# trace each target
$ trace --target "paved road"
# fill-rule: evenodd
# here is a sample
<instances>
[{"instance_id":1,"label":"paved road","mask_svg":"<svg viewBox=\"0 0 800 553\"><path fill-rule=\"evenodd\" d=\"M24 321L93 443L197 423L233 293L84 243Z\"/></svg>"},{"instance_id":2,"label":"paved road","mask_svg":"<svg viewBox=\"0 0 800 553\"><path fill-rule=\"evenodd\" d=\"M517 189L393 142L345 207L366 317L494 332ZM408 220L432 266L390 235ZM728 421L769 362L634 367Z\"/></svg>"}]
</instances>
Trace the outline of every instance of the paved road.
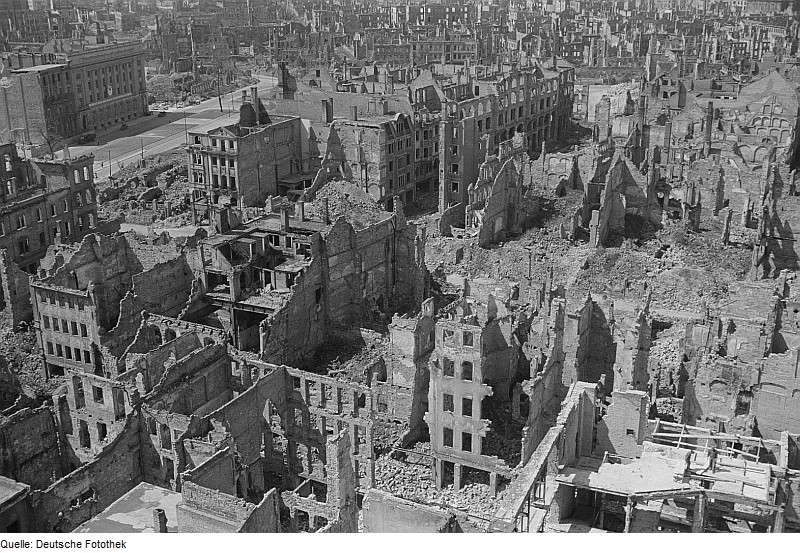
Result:
<instances>
[{"instance_id":1,"label":"paved road","mask_svg":"<svg viewBox=\"0 0 800 553\"><path fill-rule=\"evenodd\" d=\"M158 117L155 113L131 123L126 131L116 131L99 137L99 145L77 146L70 146L70 154L77 155L93 153L95 157L94 170L99 179L109 177L109 164L111 168L111 174L118 172L121 167L134 163L142 157L154 156L184 146L188 131L203 131L236 122L241 104L242 90L248 90L249 86L222 97L223 113L219 111L219 100L215 98L204 101L197 105L181 109L171 108L164 117ZM277 78L269 76L258 75L260 95L264 95L276 85Z\"/></svg>"}]
</instances>

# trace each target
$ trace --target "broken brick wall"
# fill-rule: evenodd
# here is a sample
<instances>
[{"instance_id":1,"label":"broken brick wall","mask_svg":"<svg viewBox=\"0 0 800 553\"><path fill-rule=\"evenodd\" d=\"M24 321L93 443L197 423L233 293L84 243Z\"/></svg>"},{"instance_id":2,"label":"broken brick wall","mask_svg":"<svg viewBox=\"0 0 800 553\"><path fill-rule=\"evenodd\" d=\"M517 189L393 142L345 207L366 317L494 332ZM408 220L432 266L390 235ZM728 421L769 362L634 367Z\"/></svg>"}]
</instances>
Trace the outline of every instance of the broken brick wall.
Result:
<instances>
[{"instance_id":1,"label":"broken brick wall","mask_svg":"<svg viewBox=\"0 0 800 553\"><path fill-rule=\"evenodd\" d=\"M234 397L231 385L231 360L224 345L214 344L195 351L186 356L167 368L162 378L145 399L153 409L164 410L177 414L202 416L213 411Z\"/></svg>"},{"instance_id":2,"label":"broken brick wall","mask_svg":"<svg viewBox=\"0 0 800 553\"><path fill-rule=\"evenodd\" d=\"M242 464L248 468L250 487L264 492L262 461L262 443L267 461L274 454L272 446L272 431L270 427L271 410L275 410L279 413L284 413L286 402L285 370L281 368L277 369L259 378L254 385L208 415L207 420L229 433Z\"/></svg>"},{"instance_id":3,"label":"broken brick wall","mask_svg":"<svg viewBox=\"0 0 800 553\"><path fill-rule=\"evenodd\" d=\"M59 426L62 432L62 438L76 456L84 462L92 460L125 427L127 414L133 409L132 399L122 383L93 374L69 369L65 371L66 389L62 400L58 400L56 404L67 407L59 410Z\"/></svg>"},{"instance_id":4,"label":"broken brick wall","mask_svg":"<svg viewBox=\"0 0 800 553\"><path fill-rule=\"evenodd\" d=\"M121 235L110 237L94 234L85 237L80 245L63 265L51 271L43 280L45 284L79 290L86 290L89 283L94 283L95 304L97 308L97 322L101 328L112 329L118 323L120 302L132 285L132 277L142 271L142 266L125 237Z\"/></svg>"},{"instance_id":5,"label":"broken brick wall","mask_svg":"<svg viewBox=\"0 0 800 553\"><path fill-rule=\"evenodd\" d=\"M438 234L441 236L453 236L452 227L462 229L465 227L465 211L466 207L464 203L460 202L446 208L438 213Z\"/></svg>"},{"instance_id":6,"label":"broken brick wall","mask_svg":"<svg viewBox=\"0 0 800 553\"><path fill-rule=\"evenodd\" d=\"M139 456L141 460L142 474L142 480L155 485L179 491L181 487L179 474L186 469L187 457L181 446L182 439L188 435L193 435L199 420L180 414L176 414L155 409L143 404L140 408L140 441Z\"/></svg>"},{"instance_id":7,"label":"broken brick wall","mask_svg":"<svg viewBox=\"0 0 800 553\"><path fill-rule=\"evenodd\" d=\"M287 441L287 464L297 484L307 477L323 477L326 469L330 475L330 459L326 458L328 437L347 429L352 439L349 449L358 484L367 488L375 485L373 437L376 405L370 388L356 383L350 383L296 369L285 368L285 395L287 402L281 411L283 436Z\"/></svg>"},{"instance_id":8,"label":"broken brick wall","mask_svg":"<svg viewBox=\"0 0 800 553\"><path fill-rule=\"evenodd\" d=\"M277 490L273 488L266 493L262 500L250 514L239 530L240 533L277 533L281 531L280 526L280 517L278 509L278 503L279 495Z\"/></svg>"},{"instance_id":9,"label":"broken brick wall","mask_svg":"<svg viewBox=\"0 0 800 553\"><path fill-rule=\"evenodd\" d=\"M647 391L649 378L648 371L648 363L651 340L651 329L649 317L645 312L638 310L633 317L626 317L614 326L614 339L617 345L614 367L614 389L624 391L630 389L642 391Z\"/></svg>"},{"instance_id":10,"label":"broken brick wall","mask_svg":"<svg viewBox=\"0 0 800 553\"><path fill-rule=\"evenodd\" d=\"M542 371L536 375L532 375L532 379L523 383L522 389L529 398L529 412L523 432L521 463L527 462L554 422L560 408L561 400L564 396L566 391L563 384L564 354L563 346L564 322L564 300L556 299L552 301L550 317L548 317L547 342L550 346L546 353L546 363Z\"/></svg>"},{"instance_id":11,"label":"broken brick wall","mask_svg":"<svg viewBox=\"0 0 800 553\"><path fill-rule=\"evenodd\" d=\"M800 225L800 196L790 196L786 193L780 197L780 200L774 203L768 217L766 229L767 237L767 247L770 254L773 274L777 275L779 271L784 269L793 270L800 268L800 248L797 244L798 235L796 233Z\"/></svg>"},{"instance_id":12,"label":"broken brick wall","mask_svg":"<svg viewBox=\"0 0 800 553\"><path fill-rule=\"evenodd\" d=\"M606 452L629 458L636 458L641 454L642 446L647 430L648 404L648 398L646 393L637 391L615 391L612 396L605 415L596 424L597 441L595 449L596 452Z\"/></svg>"},{"instance_id":13,"label":"broken brick wall","mask_svg":"<svg viewBox=\"0 0 800 553\"><path fill-rule=\"evenodd\" d=\"M787 431L794 433L800 433L800 350L795 349L783 354L772 354L761 362L760 377L759 382L752 386L752 403L750 411L754 416L761 436L768 439L780 439L780 432Z\"/></svg>"},{"instance_id":14,"label":"broken brick wall","mask_svg":"<svg viewBox=\"0 0 800 553\"><path fill-rule=\"evenodd\" d=\"M568 362L574 360L574 372L570 370L570 380L564 380L564 384L568 385L576 381L596 383L605 377L605 390L610 391L613 387L613 364L616 357L616 348L609 323L610 309L604 309L595 301L587 299L584 305L575 313L569 316L565 333L565 346Z\"/></svg>"},{"instance_id":15,"label":"broken brick wall","mask_svg":"<svg viewBox=\"0 0 800 553\"><path fill-rule=\"evenodd\" d=\"M232 495L198 485L192 482L185 482L181 491L183 500L176 507L179 532L184 533L210 532L217 533L234 533L240 531L251 515L256 506Z\"/></svg>"},{"instance_id":16,"label":"broken brick wall","mask_svg":"<svg viewBox=\"0 0 800 553\"><path fill-rule=\"evenodd\" d=\"M196 485L215 490L231 495L237 495L234 466L234 457L233 452L228 446L216 453L207 460L182 474L182 481L185 486L185 482L191 482Z\"/></svg>"},{"instance_id":17,"label":"broken brick wall","mask_svg":"<svg viewBox=\"0 0 800 553\"><path fill-rule=\"evenodd\" d=\"M259 324L261 359L271 363L298 364L310 356L325 341L326 313L336 312L336 302L341 301L325 283L324 253L319 242L313 242L312 247L313 257L310 265L296 281L291 289L292 293L287 302L267 319ZM340 220L336 225L347 224Z\"/></svg>"},{"instance_id":18,"label":"broken brick wall","mask_svg":"<svg viewBox=\"0 0 800 553\"><path fill-rule=\"evenodd\" d=\"M202 348L198 334L189 332L150 350L132 353L132 350L145 348L135 348L137 342L131 345L127 351L125 372L119 375L118 380L132 386L137 386L141 394L144 395L160 382L166 372L170 359L175 362Z\"/></svg>"},{"instance_id":19,"label":"broken brick wall","mask_svg":"<svg viewBox=\"0 0 800 553\"><path fill-rule=\"evenodd\" d=\"M368 533L448 533L452 531L452 515L439 507L429 506L399 498L376 489L372 489L367 492L362 507L363 523L363 532Z\"/></svg>"},{"instance_id":20,"label":"broken brick wall","mask_svg":"<svg viewBox=\"0 0 800 553\"><path fill-rule=\"evenodd\" d=\"M139 418L135 411L128 417L124 430L92 461L79 467L44 490L33 492L32 503L36 517L36 530L40 532L70 532L78 526L106 508L142 481L142 474L139 455Z\"/></svg>"},{"instance_id":21,"label":"broken brick wall","mask_svg":"<svg viewBox=\"0 0 800 553\"><path fill-rule=\"evenodd\" d=\"M60 453L57 428L50 407L44 406L34 409L23 409L7 417L0 418L0 475L29 485L36 489L45 489L56 479L61 478L65 472Z\"/></svg>"},{"instance_id":22,"label":"broken brick wall","mask_svg":"<svg viewBox=\"0 0 800 553\"><path fill-rule=\"evenodd\" d=\"M758 382L758 369L756 365L711 356L697 359L694 364L694 372L685 384L683 408L683 423L718 430L723 427L726 432L739 432L748 436L752 430L752 421L749 417L753 407L747 396L751 395L751 387Z\"/></svg>"},{"instance_id":23,"label":"broken brick wall","mask_svg":"<svg viewBox=\"0 0 800 553\"><path fill-rule=\"evenodd\" d=\"M390 396L396 401L393 410L387 404L387 411L393 414L395 419L407 422L409 430L404 440L412 440L425 430L423 417L427 407L427 398L429 382L429 374L428 363L435 344L435 323L433 315L433 299L428 299L422 302L420 314L412 318L395 315L389 327L391 348L390 353L385 359L387 371L387 386L393 390ZM385 403L380 385L376 385L376 403L379 414Z\"/></svg>"},{"instance_id":24,"label":"broken brick wall","mask_svg":"<svg viewBox=\"0 0 800 553\"><path fill-rule=\"evenodd\" d=\"M179 257L158 263L151 269L134 275L132 279L133 292L139 299L144 308L149 312L172 317L178 316L186 306L194 279L194 275L184 256Z\"/></svg>"},{"instance_id":25,"label":"broken brick wall","mask_svg":"<svg viewBox=\"0 0 800 553\"><path fill-rule=\"evenodd\" d=\"M31 321L33 317L33 309L31 303L29 284L30 274L21 270L13 260L9 259L7 250L0 248L0 284L2 288L0 292L0 297L4 311L9 315L13 327L24 321Z\"/></svg>"}]
</instances>

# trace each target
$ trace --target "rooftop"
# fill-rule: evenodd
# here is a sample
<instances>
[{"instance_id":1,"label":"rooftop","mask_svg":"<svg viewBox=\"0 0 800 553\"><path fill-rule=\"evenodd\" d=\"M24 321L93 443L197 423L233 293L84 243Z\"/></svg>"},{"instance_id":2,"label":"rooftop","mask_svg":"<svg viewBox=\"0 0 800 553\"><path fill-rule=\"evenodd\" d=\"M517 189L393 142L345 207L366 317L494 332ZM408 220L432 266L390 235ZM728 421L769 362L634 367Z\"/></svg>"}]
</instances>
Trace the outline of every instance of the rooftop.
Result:
<instances>
[{"instance_id":1,"label":"rooftop","mask_svg":"<svg viewBox=\"0 0 800 553\"><path fill-rule=\"evenodd\" d=\"M167 527L170 532L178 531L176 506L181 502L182 494L143 482L121 497L102 512L80 526L74 531L80 533L156 533L153 515L153 510L159 508L164 510L167 518Z\"/></svg>"},{"instance_id":2,"label":"rooftop","mask_svg":"<svg viewBox=\"0 0 800 553\"><path fill-rule=\"evenodd\" d=\"M3 506L20 497L24 496L30 489L28 485L20 483L3 476L0 476L0 506Z\"/></svg>"}]
</instances>

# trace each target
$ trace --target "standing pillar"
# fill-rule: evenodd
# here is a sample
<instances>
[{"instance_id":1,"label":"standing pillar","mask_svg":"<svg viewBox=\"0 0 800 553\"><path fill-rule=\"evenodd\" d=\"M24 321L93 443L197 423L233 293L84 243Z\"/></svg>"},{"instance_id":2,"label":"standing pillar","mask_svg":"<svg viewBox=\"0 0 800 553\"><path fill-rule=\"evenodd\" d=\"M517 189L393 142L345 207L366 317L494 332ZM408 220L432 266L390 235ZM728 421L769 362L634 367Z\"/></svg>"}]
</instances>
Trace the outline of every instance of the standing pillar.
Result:
<instances>
[{"instance_id":1,"label":"standing pillar","mask_svg":"<svg viewBox=\"0 0 800 553\"><path fill-rule=\"evenodd\" d=\"M706 498L704 494L700 493L696 496L692 527L692 533L701 533L704 531L706 515Z\"/></svg>"},{"instance_id":2,"label":"standing pillar","mask_svg":"<svg viewBox=\"0 0 800 553\"><path fill-rule=\"evenodd\" d=\"M461 481L462 465L456 463L454 466L454 481L453 488L455 492L461 489Z\"/></svg>"},{"instance_id":3,"label":"standing pillar","mask_svg":"<svg viewBox=\"0 0 800 553\"><path fill-rule=\"evenodd\" d=\"M628 497L627 503L625 507L625 520L624 533L631 533L631 526L633 519L636 502L632 497Z\"/></svg>"},{"instance_id":4,"label":"standing pillar","mask_svg":"<svg viewBox=\"0 0 800 553\"><path fill-rule=\"evenodd\" d=\"M491 472L490 475L490 493L492 497L496 497L497 493L497 473Z\"/></svg>"}]
</instances>

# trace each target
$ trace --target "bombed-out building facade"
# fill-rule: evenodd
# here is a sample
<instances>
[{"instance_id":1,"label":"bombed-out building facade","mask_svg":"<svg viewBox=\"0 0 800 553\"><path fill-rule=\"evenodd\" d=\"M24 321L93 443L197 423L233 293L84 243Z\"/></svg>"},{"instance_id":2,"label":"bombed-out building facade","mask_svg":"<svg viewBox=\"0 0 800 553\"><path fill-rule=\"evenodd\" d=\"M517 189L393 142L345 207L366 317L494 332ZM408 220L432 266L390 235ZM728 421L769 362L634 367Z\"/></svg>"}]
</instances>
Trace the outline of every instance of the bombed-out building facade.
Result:
<instances>
[{"instance_id":1,"label":"bombed-out building facade","mask_svg":"<svg viewBox=\"0 0 800 553\"><path fill-rule=\"evenodd\" d=\"M31 158L12 144L0 147L0 275L4 313L19 334L27 332L45 394L0 394L0 531L219 533L525 532L530 533L792 533L800 530L800 329L799 258L793 229L799 224L797 120L800 110L791 25L786 50L753 66L723 52L745 49L704 35L698 44L673 12L646 23L652 38L620 31L620 15L588 4L539 17L518 5L506 32L489 26L456 53L433 61L389 23L402 12L376 7L358 19L368 35L378 20L382 40L362 42L335 31L338 10L312 9L313 36L298 41L308 58L301 68L281 62L276 86L244 88L239 114L186 132L184 181L151 178L156 200L185 184L185 219L141 224L97 220L111 184L98 194L91 156ZM2 354L0 387L20 363ZM334 46L350 53L345 62L324 60ZM609 44L590 24L623 37ZM491 55L492 43L510 51Z\"/></svg>"}]
</instances>

